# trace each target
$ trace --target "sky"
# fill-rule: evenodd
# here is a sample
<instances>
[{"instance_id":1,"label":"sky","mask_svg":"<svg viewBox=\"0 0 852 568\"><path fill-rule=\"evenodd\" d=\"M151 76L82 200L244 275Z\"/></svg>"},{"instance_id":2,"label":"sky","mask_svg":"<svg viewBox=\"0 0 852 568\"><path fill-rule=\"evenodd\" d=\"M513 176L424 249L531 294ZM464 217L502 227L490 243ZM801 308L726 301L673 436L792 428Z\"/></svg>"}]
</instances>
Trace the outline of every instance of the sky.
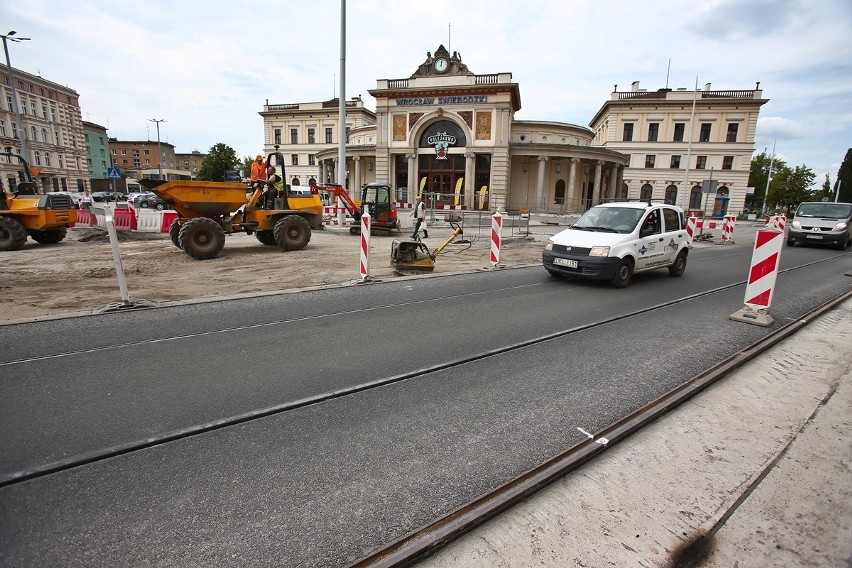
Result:
<instances>
[{"instance_id":1,"label":"sky","mask_svg":"<svg viewBox=\"0 0 852 568\"><path fill-rule=\"evenodd\" d=\"M78 91L83 119L107 127L110 136L123 140L157 140L156 124L151 119L160 120L160 140L174 144L176 152L207 151L215 144L226 143L241 157L254 155L263 149L262 105L326 101L344 92L346 100L361 95L366 107L375 110L375 100L369 93L381 79L407 79L439 44L458 53L473 74L511 73L520 90L522 107L515 119L563 122L586 126L614 90L627 91L634 80L647 90L711 85L714 90L752 90L758 81L768 102L760 110L754 152L772 154L792 167L804 164L815 173L820 186L828 173L832 183L852 141L852 3L848 0L685 0L526 0L455 0L449 3L402 0L346 0L345 51L341 51L342 0L223 1L213 0L74 2L63 0L28 0L0 5L0 34L13 30L30 41L8 43L11 66ZM345 83L341 89L341 60L345 65Z\"/></svg>"}]
</instances>

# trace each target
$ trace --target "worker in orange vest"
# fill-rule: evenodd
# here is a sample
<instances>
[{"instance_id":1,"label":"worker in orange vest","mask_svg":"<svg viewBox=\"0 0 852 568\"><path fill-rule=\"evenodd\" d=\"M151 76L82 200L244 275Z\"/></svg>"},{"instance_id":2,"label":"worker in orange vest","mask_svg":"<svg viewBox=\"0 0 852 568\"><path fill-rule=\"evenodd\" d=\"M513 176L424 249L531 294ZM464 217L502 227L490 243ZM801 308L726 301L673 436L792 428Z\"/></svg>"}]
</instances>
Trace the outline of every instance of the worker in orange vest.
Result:
<instances>
[{"instance_id":1,"label":"worker in orange vest","mask_svg":"<svg viewBox=\"0 0 852 568\"><path fill-rule=\"evenodd\" d=\"M252 163L251 170L250 180L252 184L256 184L260 180L265 180L266 176L267 167L265 163L262 155L257 155L255 162Z\"/></svg>"}]
</instances>

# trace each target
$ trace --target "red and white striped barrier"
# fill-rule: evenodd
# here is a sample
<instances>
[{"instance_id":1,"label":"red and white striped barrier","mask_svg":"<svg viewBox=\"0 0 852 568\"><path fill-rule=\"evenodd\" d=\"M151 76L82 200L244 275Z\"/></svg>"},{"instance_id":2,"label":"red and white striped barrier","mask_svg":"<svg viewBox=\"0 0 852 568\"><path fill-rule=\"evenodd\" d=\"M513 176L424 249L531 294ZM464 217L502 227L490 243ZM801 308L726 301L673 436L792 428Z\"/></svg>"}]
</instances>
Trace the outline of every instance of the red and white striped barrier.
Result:
<instances>
[{"instance_id":1,"label":"red and white striped barrier","mask_svg":"<svg viewBox=\"0 0 852 568\"><path fill-rule=\"evenodd\" d=\"M745 294L745 308L730 316L731 319L764 326L770 325L773 320L766 312L770 306L776 281L784 233L774 229L762 229L757 232Z\"/></svg>"},{"instance_id":2,"label":"red and white striped barrier","mask_svg":"<svg viewBox=\"0 0 852 568\"><path fill-rule=\"evenodd\" d=\"M369 277L370 265L370 243L371 221L369 211L365 211L361 217L360 266L360 274L362 281L366 281Z\"/></svg>"},{"instance_id":3,"label":"red and white striped barrier","mask_svg":"<svg viewBox=\"0 0 852 568\"><path fill-rule=\"evenodd\" d=\"M77 210L76 221L73 227L96 227L98 224L98 220L95 214L89 210L83 209Z\"/></svg>"},{"instance_id":4,"label":"red and white striped barrier","mask_svg":"<svg viewBox=\"0 0 852 568\"><path fill-rule=\"evenodd\" d=\"M500 257L500 252L502 241L502 216L498 209L492 217L491 247L490 250L490 260L493 269L499 263Z\"/></svg>"},{"instance_id":5,"label":"red and white striped barrier","mask_svg":"<svg viewBox=\"0 0 852 568\"><path fill-rule=\"evenodd\" d=\"M775 229L784 232L787 220L786 215L781 215L774 215L767 218L765 225L767 229Z\"/></svg>"},{"instance_id":6,"label":"red and white striped barrier","mask_svg":"<svg viewBox=\"0 0 852 568\"><path fill-rule=\"evenodd\" d=\"M724 218L725 221L722 228L722 235L721 237L722 243L733 242L733 236L736 223L736 215L726 215Z\"/></svg>"},{"instance_id":7,"label":"red and white striped barrier","mask_svg":"<svg viewBox=\"0 0 852 568\"><path fill-rule=\"evenodd\" d=\"M686 228L687 240L687 247L691 248L697 225L697 218L694 216L690 216L687 220Z\"/></svg>"},{"instance_id":8,"label":"red and white striped barrier","mask_svg":"<svg viewBox=\"0 0 852 568\"><path fill-rule=\"evenodd\" d=\"M178 217L178 213L175 211L161 211L159 215L161 219L160 226L160 232L165 233L169 233L172 224Z\"/></svg>"}]
</instances>

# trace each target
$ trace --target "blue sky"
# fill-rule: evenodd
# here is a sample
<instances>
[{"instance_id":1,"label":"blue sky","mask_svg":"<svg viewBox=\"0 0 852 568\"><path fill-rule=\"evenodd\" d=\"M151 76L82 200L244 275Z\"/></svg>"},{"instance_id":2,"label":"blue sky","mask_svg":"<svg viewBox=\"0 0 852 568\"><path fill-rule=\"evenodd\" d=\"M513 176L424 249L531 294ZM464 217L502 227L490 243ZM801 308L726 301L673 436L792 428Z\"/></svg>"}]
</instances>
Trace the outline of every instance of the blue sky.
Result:
<instances>
[{"instance_id":1,"label":"blue sky","mask_svg":"<svg viewBox=\"0 0 852 568\"><path fill-rule=\"evenodd\" d=\"M711 0L696 2L673 0L582 2L564 0L417 2L405 0L348 0L346 11L346 99L360 94L369 108L376 108L369 92L379 79L407 78L440 43L459 54L473 73L511 72L520 87L522 107L516 119L558 121L586 126L614 88L628 91L633 80L648 89L693 87L711 83L713 89L752 89L759 80L768 103L762 107L754 150L773 152L792 166L805 164L816 173L821 184L827 172L833 182L852 139L852 2L845 0ZM234 148L240 156L253 155L262 149L262 120L259 114L266 100L273 104L329 100L340 93L340 0L223 2L217 0L74 2L59 0L4 2L0 12L4 33L13 29L31 41L9 44L12 66L75 89L80 95L83 119L109 127L110 135L121 139L156 140L156 126L147 119L164 119L159 134L180 152L204 151L220 141Z\"/></svg>"}]
</instances>

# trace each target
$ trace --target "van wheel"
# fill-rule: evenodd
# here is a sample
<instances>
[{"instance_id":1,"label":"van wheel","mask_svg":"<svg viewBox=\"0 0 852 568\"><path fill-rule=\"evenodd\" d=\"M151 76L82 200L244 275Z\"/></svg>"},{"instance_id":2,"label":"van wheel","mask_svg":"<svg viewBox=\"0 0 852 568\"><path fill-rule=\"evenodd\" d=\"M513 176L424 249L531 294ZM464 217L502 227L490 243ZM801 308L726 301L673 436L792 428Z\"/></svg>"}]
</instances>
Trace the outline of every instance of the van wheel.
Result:
<instances>
[{"instance_id":1,"label":"van wheel","mask_svg":"<svg viewBox=\"0 0 852 568\"><path fill-rule=\"evenodd\" d=\"M687 255L686 251L681 251L677 256L673 264L668 267L669 273L672 277L678 277L682 276L685 270L687 262Z\"/></svg>"},{"instance_id":2,"label":"van wheel","mask_svg":"<svg viewBox=\"0 0 852 568\"><path fill-rule=\"evenodd\" d=\"M796 241L791 238L788 238L786 242L787 246L791 247L795 247L796 245Z\"/></svg>"},{"instance_id":3,"label":"van wheel","mask_svg":"<svg viewBox=\"0 0 852 568\"><path fill-rule=\"evenodd\" d=\"M633 274L634 264L632 259L628 258L621 259L615 272L610 282L613 287L620 288L626 287L630 282Z\"/></svg>"}]
</instances>

